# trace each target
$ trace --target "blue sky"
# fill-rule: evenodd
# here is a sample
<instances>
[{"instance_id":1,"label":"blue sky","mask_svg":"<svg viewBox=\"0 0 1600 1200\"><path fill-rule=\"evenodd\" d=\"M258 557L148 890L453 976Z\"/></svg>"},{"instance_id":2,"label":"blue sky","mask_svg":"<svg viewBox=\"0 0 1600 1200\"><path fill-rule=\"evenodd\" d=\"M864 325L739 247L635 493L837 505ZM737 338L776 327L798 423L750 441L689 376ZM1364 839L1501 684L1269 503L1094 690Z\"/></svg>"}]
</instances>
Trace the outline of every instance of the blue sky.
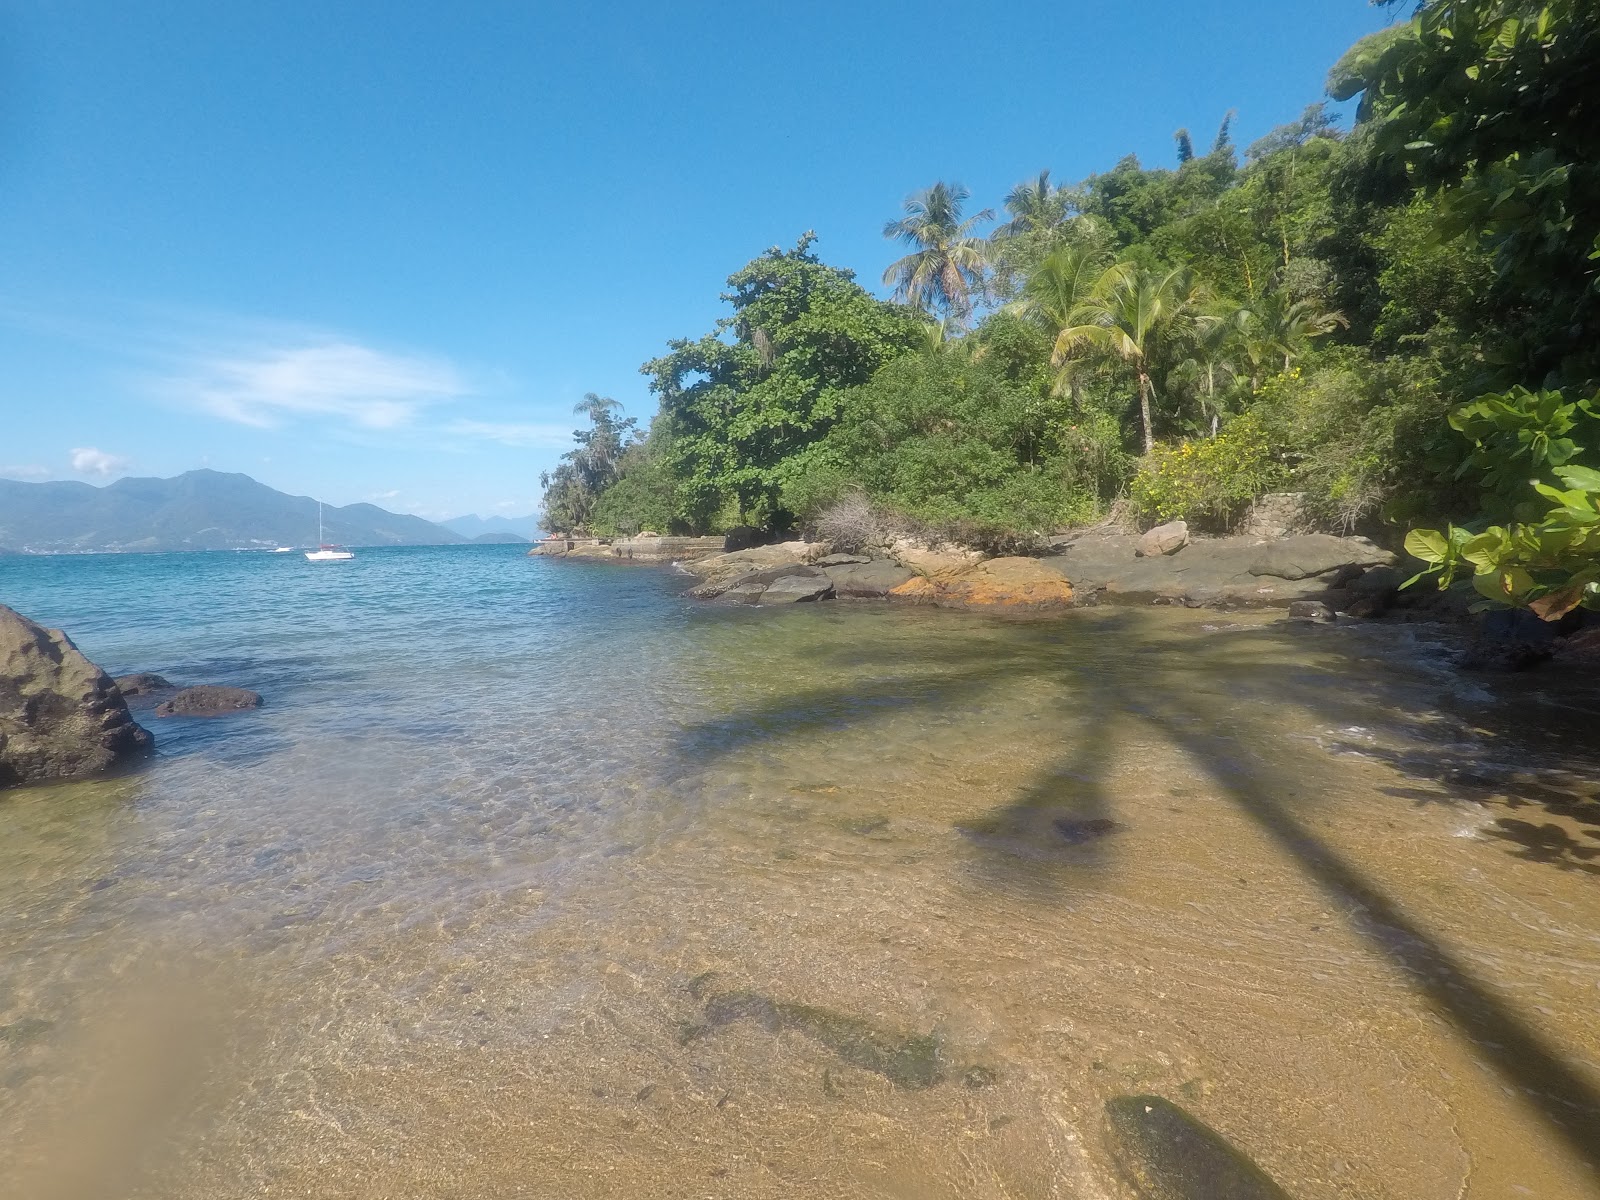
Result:
<instances>
[{"instance_id":1,"label":"blue sky","mask_svg":"<svg viewBox=\"0 0 1600 1200\"><path fill-rule=\"evenodd\" d=\"M637 367L675 336L699 336L718 318L723 280L761 250L815 228L819 253L874 288L897 250L880 236L908 193L942 178L965 182L982 208L1043 167L1070 182L1135 151L1147 165L1171 165L1177 126L1207 144L1229 108L1241 147L1319 98L1326 69L1351 42L1390 19L1363 0L1142 0L1007 7L945 3L588 3L275 0L271 3L57 1L0 6L0 475L96 481L214 466L338 504L366 500L432 517L533 511L539 474L566 448L572 405L590 390L614 396L645 423L655 407Z\"/></svg>"}]
</instances>

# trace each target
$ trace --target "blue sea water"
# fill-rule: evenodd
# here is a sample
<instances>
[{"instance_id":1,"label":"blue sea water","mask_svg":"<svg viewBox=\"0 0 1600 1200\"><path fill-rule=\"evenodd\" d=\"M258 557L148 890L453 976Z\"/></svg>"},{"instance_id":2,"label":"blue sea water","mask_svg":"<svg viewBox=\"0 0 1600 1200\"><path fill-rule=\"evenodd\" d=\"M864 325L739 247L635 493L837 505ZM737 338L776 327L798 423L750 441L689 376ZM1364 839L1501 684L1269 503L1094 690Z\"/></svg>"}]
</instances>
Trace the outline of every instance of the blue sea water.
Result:
<instances>
[{"instance_id":1,"label":"blue sea water","mask_svg":"<svg viewBox=\"0 0 1600 1200\"><path fill-rule=\"evenodd\" d=\"M0 795L0 1177L32 1179L38 1196L988 1196L1115 1193L1100 1106L1130 1090L1178 1098L1243 1146L1298 1196L1512 1194L1593 1194L1560 1104L1528 1105L1491 993L1566 1061L1600 1063L1600 1032L1589 1018L1599 963L1594 759L1575 734L1593 720L1591 693L1462 678L1429 630L1301 628L1263 616L1102 609L1020 621L862 602L763 610L693 604L672 571L528 558L515 545L363 550L348 564L258 553L0 559L0 601L69 635L105 669L256 689L262 709L208 721L137 716L158 736L155 757L130 774ZM874 1047L933 1046L937 1066L901 1077ZM1553 1055L1541 1085L1564 1103L1584 1096ZM1472 1003L1454 1009L1418 983L1440 972Z\"/></svg>"}]
</instances>

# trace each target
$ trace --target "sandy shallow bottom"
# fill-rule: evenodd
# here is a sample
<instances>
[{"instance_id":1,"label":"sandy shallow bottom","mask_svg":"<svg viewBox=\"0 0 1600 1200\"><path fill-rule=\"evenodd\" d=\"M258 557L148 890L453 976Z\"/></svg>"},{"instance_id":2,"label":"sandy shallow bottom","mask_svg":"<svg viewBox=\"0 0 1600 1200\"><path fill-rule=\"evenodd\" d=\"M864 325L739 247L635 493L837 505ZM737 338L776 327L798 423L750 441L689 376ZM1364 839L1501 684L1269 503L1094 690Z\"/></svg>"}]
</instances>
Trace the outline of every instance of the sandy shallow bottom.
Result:
<instances>
[{"instance_id":1,"label":"sandy shallow bottom","mask_svg":"<svg viewBox=\"0 0 1600 1200\"><path fill-rule=\"evenodd\" d=\"M445 696L392 681L354 707L265 709L243 735L215 737L127 779L15 793L0 803L0 1172L37 1197L1124 1197L1103 1104L1129 1092L1166 1095L1220 1130L1297 1198L1600 1197L1600 778L1591 755L1597 696L1542 680L1459 677L1415 630L1306 628L1178 611L1092 611L1022 622L844 605L783 613L674 613L671 638L586 646L553 684L550 652L461 672Z\"/></svg>"}]
</instances>

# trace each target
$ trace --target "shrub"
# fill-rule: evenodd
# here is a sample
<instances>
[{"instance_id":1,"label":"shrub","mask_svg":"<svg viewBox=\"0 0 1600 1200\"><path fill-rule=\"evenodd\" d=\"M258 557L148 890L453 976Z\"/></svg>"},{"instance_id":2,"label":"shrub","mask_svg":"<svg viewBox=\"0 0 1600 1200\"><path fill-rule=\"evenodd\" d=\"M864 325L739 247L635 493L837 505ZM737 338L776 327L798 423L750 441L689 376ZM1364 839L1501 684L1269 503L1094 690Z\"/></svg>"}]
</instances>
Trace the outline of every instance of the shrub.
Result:
<instances>
[{"instance_id":1,"label":"shrub","mask_svg":"<svg viewBox=\"0 0 1600 1200\"><path fill-rule=\"evenodd\" d=\"M856 491L846 494L818 514L812 524L818 538L831 544L835 551L847 553L860 553L882 543L889 532L887 523L863 492Z\"/></svg>"},{"instance_id":2,"label":"shrub","mask_svg":"<svg viewBox=\"0 0 1600 1200\"><path fill-rule=\"evenodd\" d=\"M1143 459L1130 486L1130 498L1143 519L1152 522L1184 519L1213 528L1230 528L1255 498L1281 484L1285 471L1272 455L1267 436L1259 420L1248 414L1235 419L1213 438L1187 440L1175 446L1157 449Z\"/></svg>"}]
</instances>

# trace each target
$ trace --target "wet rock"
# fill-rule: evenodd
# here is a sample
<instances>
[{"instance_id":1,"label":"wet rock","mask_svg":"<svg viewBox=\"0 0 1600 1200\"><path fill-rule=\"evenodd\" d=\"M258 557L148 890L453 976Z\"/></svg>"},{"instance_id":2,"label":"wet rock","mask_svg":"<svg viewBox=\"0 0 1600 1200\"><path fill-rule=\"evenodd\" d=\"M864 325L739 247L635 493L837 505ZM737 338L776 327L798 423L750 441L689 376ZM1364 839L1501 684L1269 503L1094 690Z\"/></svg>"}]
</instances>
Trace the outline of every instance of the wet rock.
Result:
<instances>
[{"instance_id":1,"label":"wet rock","mask_svg":"<svg viewBox=\"0 0 1600 1200\"><path fill-rule=\"evenodd\" d=\"M832 595L833 581L826 572L818 568L795 564L785 564L703 584L690 590L689 594L700 599L718 598L730 603L757 604L772 604L811 601Z\"/></svg>"},{"instance_id":2,"label":"wet rock","mask_svg":"<svg viewBox=\"0 0 1600 1200\"><path fill-rule=\"evenodd\" d=\"M1302 534L1264 543L1248 570L1254 576L1271 576L1288 580L1300 580L1338 571L1345 568L1391 565L1396 561L1394 555L1366 539L1359 537L1341 537L1325 534Z\"/></svg>"},{"instance_id":3,"label":"wet rock","mask_svg":"<svg viewBox=\"0 0 1600 1200\"><path fill-rule=\"evenodd\" d=\"M112 680L124 697L144 696L154 693L175 690L177 686L160 675L152 673L135 673L116 677Z\"/></svg>"},{"instance_id":4,"label":"wet rock","mask_svg":"<svg viewBox=\"0 0 1600 1200\"><path fill-rule=\"evenodd\" d=\"M1600 668L1600 624L1583 629L1556 644L1554 658L1561 663L1577 667Z\"/></svg>"},{"instance_id":5,"label":"wet rock","mask_svg":"<svg viewBox=\"0 0 1600 1200\"><path fill-rule=\"evenodd\" d=\"M1553 657L1557 650L1559 629L1557 624L1544 621L1529 610L1497 610L1483 613L1479 616L1470 645L1460 663L1467 669L1493 671L1521 671L1537 666Z\"/></svg>"},{"instance_id":6,"label":"wet rock","mask_svg":"<svg viewBox=\"0 0 1600 1200\"><path fill-rule=\"evenodd\" d=\"M1186 521L1176 520L1152 528L1139 538L1135 553L1141 557L1157 557L1174 554L1185 547L1189 541L1189 533Z\"/></svg>"},{"instance_id":7,"label":"wet rock","mask_svg":"<svg viewBox=\"0 0 1600 1200\"><path fill-rule=\"evenodd\" d=\"M830 597L834 594L833 582L825 573L809 567L806 574L787 574L767 585L756 602L764 605L782 603L809 602Z\"/></svg>"},{"instance_id":8,"label":"wet rock","mask_svg":"<svg viewBox=\"0 0 1600 1200\"><path fill-rule=\"evenodd\" d=\"M854 1016L819 1007L783 1002L753 991L739 991L714 994L705 1003L705 1025L692 1031L697 1037L739 1021L747 1021L771 1034L793 1031L821 1044L847 1064L882 1075L898 1088L918 1091L943 1082L938 1039L932 1036L903 1034Z\"/></svg>"},{"instance_id":9,"label":"wet rock","mask_svg":"<svg viewBox=\"0 0 1600 1200\"><path fill-rule=\"evenodd\" d=\"M1058 568L1041 559L1010 557L987 560L959 571L911 579L893 589L889 594L892 598L942 607L973 608L999 608L1016 611L1062 608L1072 604L1074 593L1071 584Z\"/></svg>"},{"instance_id":10,"label":"wet rock","mask_svg":"<svg viewBox=\"0 0 1600 1200\"><path fill-rule=\"evenodd\" d=\"M154 709L157 717L226 715L238 711L259 707L263 700L258 693L242 688L213 685L200 685L183 689Z\"/></svg>"},{"instance_id":11,"label":"wet rock","mask_svg":"<svg viewBox=\"0 0 1600 1200\"><path fill-rule=\"evenodd\" d=\"M1289 604L1288 615L1291 620L1304 622L1331 623L1334 619L1334 612L1328 605L1320 601L1296 601Z\"/></svg>"},{"instance_id":12,"label":"wet rock","mask_svg":"<svg viewBox=\"0 0 1600 1200\"><path fill-rule=\"evenodd\" d=\"M911 570L887 560L872 560L858 559L848 564L836 565L825 559L821 561L833 584L836 595L845 598L882 598L898 587L915 577ZM829 556L832 559L852 556Z\"/></svg>"},{"instance_id":13,"label":"wet rock","mask_svg":"<svg viewBox=\"0 0 1600 1200\"><path fill-rule=\"evenodd\" d=\"M149 751L155 742L151 734L133 721L124 699L112 679L80 653L63 631L47 630L5 606L0 606L0 787L98 774Z\"/></svg>"},{"instance_id":14,"label":"wet rock","mask_svg":"<svg viewBox=\"0 0 1600 1200\"><path fill-rule=\"evenodd\" d=\"M1114 1157L1140 1196L1153 1200L1288 1200L1287 1194L1257 1165L1214 1130L1172 1102L1152 1094L1115 1097L1106 1102Z\"/></svg>"}]
</instances>

